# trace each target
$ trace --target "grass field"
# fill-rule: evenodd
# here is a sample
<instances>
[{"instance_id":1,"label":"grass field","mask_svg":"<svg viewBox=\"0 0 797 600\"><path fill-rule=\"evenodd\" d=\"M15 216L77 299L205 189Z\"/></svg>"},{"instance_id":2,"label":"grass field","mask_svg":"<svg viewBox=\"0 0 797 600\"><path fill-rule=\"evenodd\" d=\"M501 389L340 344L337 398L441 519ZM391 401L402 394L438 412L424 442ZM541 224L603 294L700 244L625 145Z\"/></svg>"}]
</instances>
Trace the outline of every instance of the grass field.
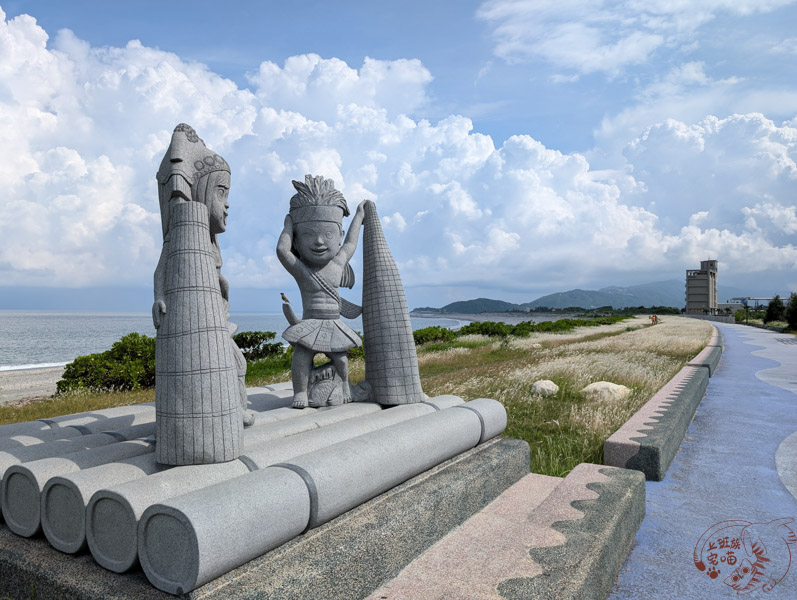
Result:
<instances>
[{"instance_id":1,"label":"grass field","mask_svg":"<svg viewBox=\"0 0 797 600\"><path fill-rule=\"evenodd\" d=\"M506 436L523 439L531 445L531 472L563 477L580 462L602 463L603 442L706 345L711 333L711 325L705 321L668 316L655 326L650 326L648 318L638 317L611 325L579 328L567 334L533 334L526 338L510 338L500 341L484 336L464 336L448 343L431 343L418 347L418 359L423 389L429 395L453 394L468 400L482 397L493 398L503 403L508 413ZM42 418L115 406L154 401L154 389L134 392L88 393L71 394L18 407L0 407L0 424ZM265 385L291 379L287 363L276 360L249 367L247 385ZM632 390L630 397L618 402L590 400L579 392L583 387L595 381L606 381L627 386ZM532 384L539 379L551 379L561 388L556 396L542 397L531 393ZM353 360L350 365L351 379L355 383L364 377L364 360Z\"/></svg>"}]
</instances>

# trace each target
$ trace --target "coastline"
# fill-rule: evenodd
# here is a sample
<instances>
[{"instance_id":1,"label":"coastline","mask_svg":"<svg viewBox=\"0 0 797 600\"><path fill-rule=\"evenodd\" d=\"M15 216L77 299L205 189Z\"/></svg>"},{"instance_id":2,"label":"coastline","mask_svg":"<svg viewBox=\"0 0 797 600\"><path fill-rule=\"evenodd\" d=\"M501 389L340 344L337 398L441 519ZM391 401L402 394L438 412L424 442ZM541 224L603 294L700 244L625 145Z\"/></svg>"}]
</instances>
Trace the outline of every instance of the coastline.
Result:
<instances>
[{"instance_id":1,"label":"coastline","mask_svg":"<svg viewBox=\"0 0 797 600\"><path fill-rule=\"evenodd\" d=\"M53 395L56 391L56 384L61 379L65 366L57 366L55 367L31 368L24 368L0 371L0 405L23 403L28 401L45 399Z\"/></svg>"},{"instance_id":2,"label":"coastline","mask_svg":"<svg viewBox=\"0 0 797 600\"><path fill-rule=\"evenodd\" d=\"M411 317L424 318L451 319L468 322L485 321L501 322L512 325L531 320L536 322L545 321L552 321L560 319L572 317L574 315L567 313L537 313L531 312L527 313L517 312L488 312L475 314L453 313L427 313L411 312Z\"/></svg>"}]
</instances>

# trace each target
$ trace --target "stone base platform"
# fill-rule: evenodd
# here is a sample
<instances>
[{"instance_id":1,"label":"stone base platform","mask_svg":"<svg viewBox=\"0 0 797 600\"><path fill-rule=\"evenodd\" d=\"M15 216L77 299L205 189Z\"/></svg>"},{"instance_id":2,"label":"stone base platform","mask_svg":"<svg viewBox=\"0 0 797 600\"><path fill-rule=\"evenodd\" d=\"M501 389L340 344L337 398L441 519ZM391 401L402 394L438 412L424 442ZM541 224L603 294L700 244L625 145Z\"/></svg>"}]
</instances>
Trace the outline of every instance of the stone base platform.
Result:
<instances>
[{"instance_id":1,"label":"stone base platform","mask_svg":"<svg viewBox=\"0 0 797 600\"><path fill-rule=\"evenodd\" d=\"M529 449L525 442L499 437L464 453L420 475L327 523L187 594L184 598L246 598L295 599L312 597L325 599L362 598L396 575L418 555L529 473ZM140 570L121 575L109 572L97 565L89 554L69 557L55 550L42 538L23 539L13 535L4 524L0 529L0 595L12 598L111 600L119 598L158 599L175 598L152 587Z\"/></svg>"},{"instance_id":2,"label":"stone base platform","mask_svg":"<svg viewBox=\"0 0 797 600\"><path fill-rule=\"evenodd\" d=\"M494 501L417 558L396 577L369 595L367 600L407 600L420 598L431 600L511 599L515 600L572 598L585 599L603 599L610 590L619 569L628 553L645 513L645 478L640 472L590 464L580 464L564 479L535 474L528 475L504 492Z\"/></svg>"}]
</instances>

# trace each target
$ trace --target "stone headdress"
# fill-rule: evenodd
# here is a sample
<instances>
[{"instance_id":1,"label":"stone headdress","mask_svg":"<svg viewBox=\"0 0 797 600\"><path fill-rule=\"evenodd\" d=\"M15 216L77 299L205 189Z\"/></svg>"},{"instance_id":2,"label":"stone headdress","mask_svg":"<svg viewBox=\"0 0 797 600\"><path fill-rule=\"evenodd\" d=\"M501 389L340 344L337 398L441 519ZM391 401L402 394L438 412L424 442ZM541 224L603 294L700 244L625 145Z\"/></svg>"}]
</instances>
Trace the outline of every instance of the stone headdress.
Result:
<instances>
[{"instance_id":1,"label":"stone headdress","mask_svg":"<svg viewBox=\"0 0 797 600\"><path fill-rule=\"evenodd\" d=\"M310 221L327 221L342 224L342 219L350 214L346 201L342 193L334 188L334 180L326 179L322 176L314 176L307 174L303 183L293 179L292 183L297 192L290 200L290 215L294 224Z\"/></svg>"},{"instance_id":2,"label":"stone headdress","mask_svg":"<svg viewBox=\"0 0 797 600\"><path fill-rule=\"evenodd\" d=\"M159 191L159 199L164 237L168 230L169 201L176 197L186 200L195 200L194 193L197 182L203 177L214 171L223 171L230 172L230 168L225 159L208 149L191 126L181 123L174 130L170 145L166 152L156 175Z\"/></svg>"}]
</instances>

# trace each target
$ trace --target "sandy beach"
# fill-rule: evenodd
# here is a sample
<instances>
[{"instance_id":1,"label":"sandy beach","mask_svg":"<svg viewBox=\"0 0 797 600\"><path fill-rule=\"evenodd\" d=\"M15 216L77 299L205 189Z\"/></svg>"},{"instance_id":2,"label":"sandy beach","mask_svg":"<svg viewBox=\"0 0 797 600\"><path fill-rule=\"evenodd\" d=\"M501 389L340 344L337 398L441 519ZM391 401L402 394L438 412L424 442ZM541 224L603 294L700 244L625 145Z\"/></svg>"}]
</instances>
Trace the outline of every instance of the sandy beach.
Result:
<instances>
[{"instance_id":1,"label":"sandy beach","mask_svg":"<svg viewBox=\"0 0 797 600\"><path fill-rule=\"evenodd\" d=\"M65 367L46 367L46 368L0 371L0 404L6 404L28 399L48 397L55 393L57 384L63 373Z\"/></svg>"}]
</instances>

